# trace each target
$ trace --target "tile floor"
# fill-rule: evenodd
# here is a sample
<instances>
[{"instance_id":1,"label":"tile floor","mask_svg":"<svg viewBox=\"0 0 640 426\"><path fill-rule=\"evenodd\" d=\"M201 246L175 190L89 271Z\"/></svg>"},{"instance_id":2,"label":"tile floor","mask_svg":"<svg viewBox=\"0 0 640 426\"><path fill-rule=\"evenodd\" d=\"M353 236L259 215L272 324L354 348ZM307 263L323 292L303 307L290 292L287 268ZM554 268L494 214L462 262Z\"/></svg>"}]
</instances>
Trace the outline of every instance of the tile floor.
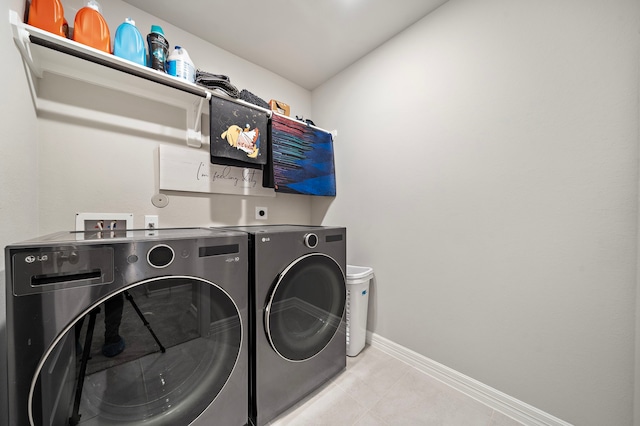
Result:
<instances>
[{"instance_id":1,"label":"tile floor","mask_svg":"<svg viewBox=\"0 0 640 426\"><path fill-rule=\"evenodd\" d=\"M329 426L428 425L457 426L522 426L520 423L455 390L426 374L419 371L375 348L368 346L356 357L347 357L347 367L345 371L322 388L306 398L271 422L270 426Z\"/></svg>"}]
</instances>

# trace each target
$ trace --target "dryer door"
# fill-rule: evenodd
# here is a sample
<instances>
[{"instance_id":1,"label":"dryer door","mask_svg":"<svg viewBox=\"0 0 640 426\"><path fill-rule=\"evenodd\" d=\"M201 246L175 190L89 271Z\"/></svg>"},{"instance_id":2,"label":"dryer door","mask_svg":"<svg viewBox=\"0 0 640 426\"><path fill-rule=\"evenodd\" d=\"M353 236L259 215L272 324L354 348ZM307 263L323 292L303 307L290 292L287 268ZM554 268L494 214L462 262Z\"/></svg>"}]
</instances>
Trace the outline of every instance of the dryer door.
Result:
<instances>
[{"instance_id":1,"label":"dryer door","mask_svg":"<svg viewBox=\"0 0 640 426\"><path fill-rule=\"evenodd\" d=\"M291 361L303 361L314 356L323 350L335 335L342 320L346 297L346 287L343 271L335 260L324 254L314 253L299 258L289 265L279 276L265 307L265 327L271 346L282 357Z\"/></svg>"},{"instance_id":2,"label":"dryer door","mask_svg":"<svg viewBox=\"0 0 640 426\"><path fill-rule=\"evenodd\" d=\"M149 425L189 425L206 409L222 390L238 361L243 335L240 313L232 298L220 287L201 278L169 276L143 281L111 295L85 310L54 342L44 355L33 379L29 399L29 417L32 425L50 424ZM125 347L112 346L110 351L103 346L115 327Z\"/></svg>"}]
</instances>

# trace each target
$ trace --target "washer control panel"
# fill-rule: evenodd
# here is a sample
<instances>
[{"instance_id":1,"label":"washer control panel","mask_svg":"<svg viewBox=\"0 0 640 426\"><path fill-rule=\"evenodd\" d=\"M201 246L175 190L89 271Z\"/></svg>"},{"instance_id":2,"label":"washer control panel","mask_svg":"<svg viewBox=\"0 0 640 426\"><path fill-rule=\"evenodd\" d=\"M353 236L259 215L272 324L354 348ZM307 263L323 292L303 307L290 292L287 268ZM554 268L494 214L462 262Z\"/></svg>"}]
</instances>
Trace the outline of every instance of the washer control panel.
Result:
<instances>
[{"instance_id":1,"label":"washer control panel","mask_svg":"<svg viewBox=\"0 0 640 426\"><path fill-rule=\"evenodd\" d=\"M172 263L175 258L175 253L173 249L169 245L163 244L158 244L153 247L148 251L147 256L147 260L150 265L155 268L164 268L168 266Z\"/></svg>"},{"instance_id":2,"label":"washer control panel","mask_svg":"<svg viewBox=\"0 0 640 426\"><path fill-rule=\"evenodd\" d=\"M309 248L313 248L317 247L318 243L318 236L313 233L309 233L304 236L304 241L305 245Z\"/></svg>"}]
</instances>

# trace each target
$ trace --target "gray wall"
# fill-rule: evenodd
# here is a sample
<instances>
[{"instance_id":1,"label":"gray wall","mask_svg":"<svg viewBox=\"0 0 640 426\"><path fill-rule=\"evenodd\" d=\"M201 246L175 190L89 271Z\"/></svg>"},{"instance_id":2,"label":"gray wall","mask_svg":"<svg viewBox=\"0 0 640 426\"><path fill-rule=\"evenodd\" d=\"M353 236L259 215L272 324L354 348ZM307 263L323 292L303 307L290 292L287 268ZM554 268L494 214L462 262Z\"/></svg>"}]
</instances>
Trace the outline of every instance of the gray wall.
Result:
<instances>
[{"instance_id":1,"label":"gray wall","mask_svg":"<svg viewBox=\"0 0 640 426\"><path fill-rule=\"evenodd\" d=\"M314 119L334 125L340 131L336 144L338 195L335 201L313 200L314 219L348 226L348 262L373 267L376 275L370 329L380 335L569 422L581 425L631 425L633 420L638 174L638 92L640 3L631 0L569 1L452 0L312 93Z\"/></svg>"},{"instance_id":2,"label":"gray wall","mask_svg":"<svg viewBox=\"0 0 640 426\"><path fill-rule=\"evenodd\" d=\"M162 143L187 148L184 141L166 138L161 134L148 134L155 124L165 125L170 128L187 128L184 112L166 105L59 77L48 75L40 84L39 92L42 99L60 104L60 111L75 107L81 112L70 117L44 115L37 121L39 155L42 160L39 165L39 211L40 233L48 233L74 227L75 212L126 212L134 214L134 226L143 227L144 214L158 214L161 227L247 224L255 221L255 206L269 207L269 222L309 223L310 217L310 198L281 195L275 198L169 192L170 203L166 208L158 209L151 204L151 197L159 191L157 149ZM170 44L186 47L197 68L232 77L230 81L240 89L246 89L265 99L288 99L294 110L292 114L308 116L311 109L311 94L306 90L276 75L120 1L110 1L108 5L102 5L104 17L114 30L127 17L133 17L140 31L146 35L153 23L161 25ZM140 129L130 132L87 121L97 113L139 119ZM81 7L85 0L68 0L64 2L67 19L75 14L74 7ZM208 152L208 144L200 149Z\"/></svg>"}]
</instances>

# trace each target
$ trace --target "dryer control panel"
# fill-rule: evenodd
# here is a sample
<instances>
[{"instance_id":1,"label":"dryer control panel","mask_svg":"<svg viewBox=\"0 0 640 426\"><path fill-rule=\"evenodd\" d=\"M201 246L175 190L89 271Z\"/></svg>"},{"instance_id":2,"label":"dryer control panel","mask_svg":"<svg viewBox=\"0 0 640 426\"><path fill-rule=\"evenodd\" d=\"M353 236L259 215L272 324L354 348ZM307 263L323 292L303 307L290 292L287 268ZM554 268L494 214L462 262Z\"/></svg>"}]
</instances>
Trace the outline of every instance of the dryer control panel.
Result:
<instances>
[{"instance_id":1,"label":"dryer control panel","mask_svg":"<svg viewBox=\"0 0 640 426\"><path fill-rule=\"evenodd\" d=\"M304 241L305 245L309 248L313 248L317 247L318 243L318 238L316 234L312 233L309 233L304 236Z\"/></svg>"}]
</instances>

